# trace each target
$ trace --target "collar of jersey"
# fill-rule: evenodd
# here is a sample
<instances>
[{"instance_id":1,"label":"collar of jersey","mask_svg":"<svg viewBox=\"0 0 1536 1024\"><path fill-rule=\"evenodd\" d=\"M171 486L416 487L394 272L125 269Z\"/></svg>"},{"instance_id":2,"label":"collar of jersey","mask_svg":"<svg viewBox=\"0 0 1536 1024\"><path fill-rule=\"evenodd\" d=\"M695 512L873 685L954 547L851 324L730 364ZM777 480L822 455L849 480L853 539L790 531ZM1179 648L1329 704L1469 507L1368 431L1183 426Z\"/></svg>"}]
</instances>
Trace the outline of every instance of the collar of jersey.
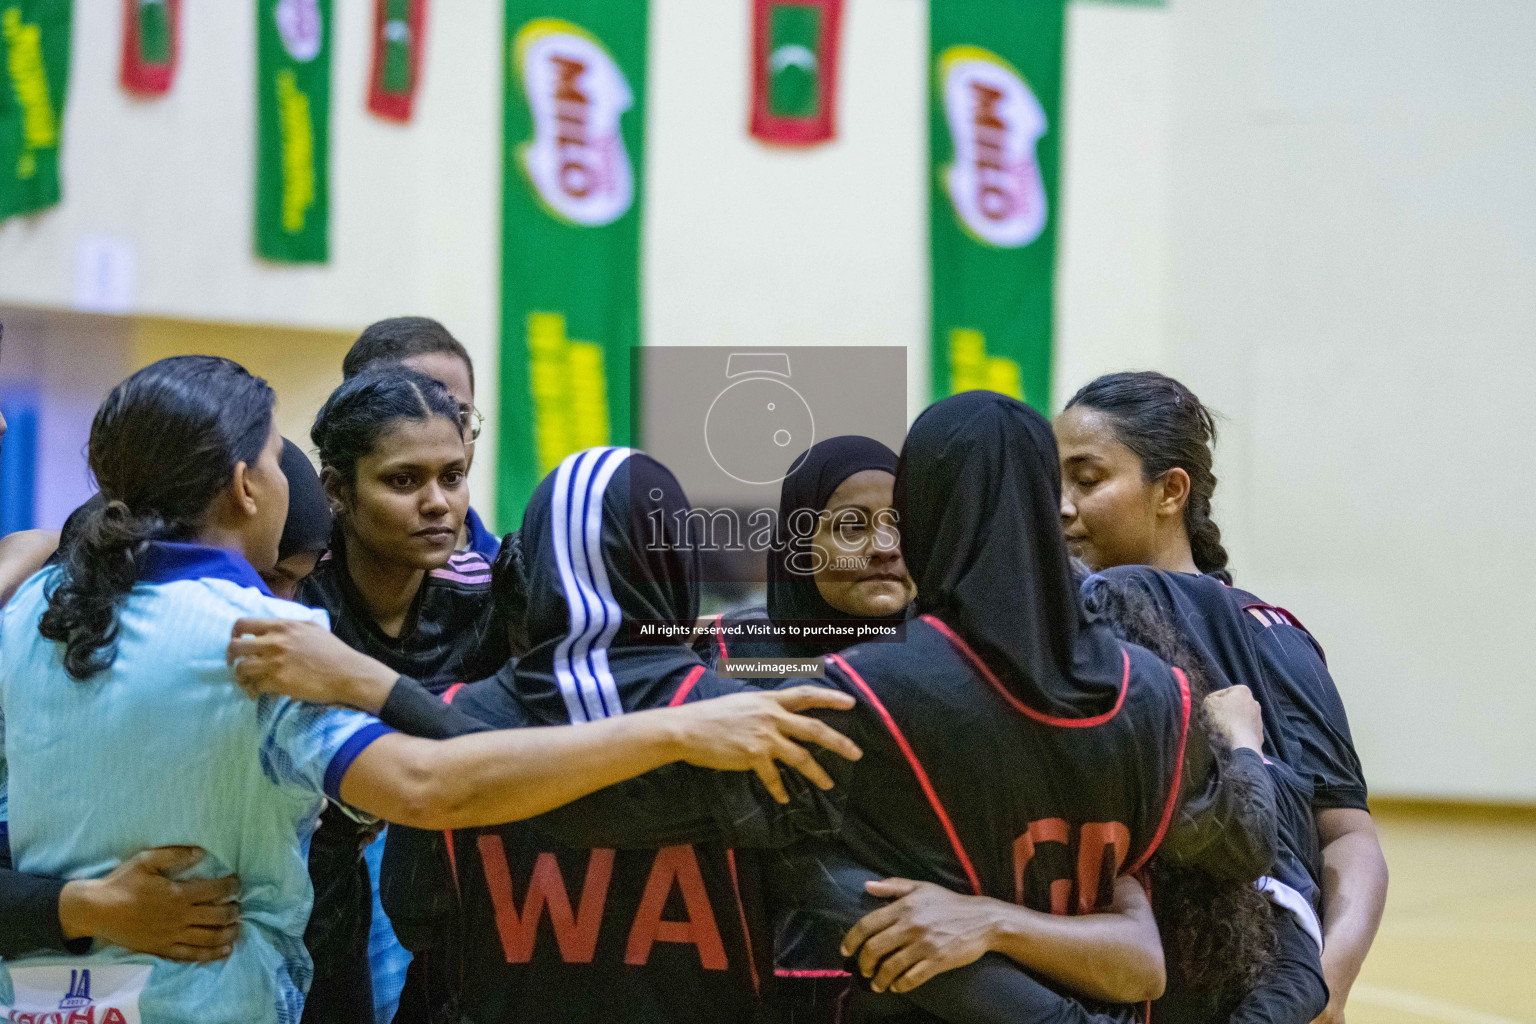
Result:
<instances>
[{"instance_id":1,"label":"collar of jersey","mask_svg":"<svg viewBox=\"0 0 1536 1024\"><path fill-rule=\"evenodd\" d=\"M189 543L165 541L149 541L139 561L139 580L146 583L161 584L184 580L207 579L222 579L243 587L253 587L266 596L272 596L268 587L244 557L227 549Z\"/></svg>"}]
</instances>

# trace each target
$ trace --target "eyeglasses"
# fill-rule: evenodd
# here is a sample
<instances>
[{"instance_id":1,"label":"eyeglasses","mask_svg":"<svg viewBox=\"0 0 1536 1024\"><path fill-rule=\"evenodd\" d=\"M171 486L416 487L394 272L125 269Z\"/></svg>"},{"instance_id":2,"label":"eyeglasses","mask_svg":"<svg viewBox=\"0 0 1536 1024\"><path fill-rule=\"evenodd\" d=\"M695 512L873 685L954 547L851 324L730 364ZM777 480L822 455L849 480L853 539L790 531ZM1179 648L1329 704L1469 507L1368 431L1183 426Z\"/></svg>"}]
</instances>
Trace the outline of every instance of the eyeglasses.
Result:
<instances>
[{"instance_id":1,"label":"eyeglasses","mask_svg":"<svg viewBox=\"0 0 1536 1024\"><path fill-rule=\"evenodd\" d=\"M466 403L458 403L458 413L460 426L467 439L472 442L478 439L482 432L484 420L483 414L474 406Z\"/></svg>"}]
</instances>

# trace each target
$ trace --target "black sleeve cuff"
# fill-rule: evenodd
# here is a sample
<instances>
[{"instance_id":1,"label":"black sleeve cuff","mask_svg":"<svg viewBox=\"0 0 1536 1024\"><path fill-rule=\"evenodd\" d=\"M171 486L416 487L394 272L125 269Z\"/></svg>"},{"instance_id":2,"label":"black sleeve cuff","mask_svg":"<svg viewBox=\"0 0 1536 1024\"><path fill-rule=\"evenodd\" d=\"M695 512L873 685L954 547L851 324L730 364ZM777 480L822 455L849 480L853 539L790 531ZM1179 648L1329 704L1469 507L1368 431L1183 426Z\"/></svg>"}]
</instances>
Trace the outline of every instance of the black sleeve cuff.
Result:
<instances>
[{"instance_id":1,"label":"black sleeve cuff","mask_svg":"<svg viewBox=\"0 0 1536 1024\"><path fill-rule=\"evenodd\" d=\"M86 938L70 942L65 940L59 914L61 893L66 884L64 880L5 870L0 872L0 958L11 959L31 952L63 950L76 955L90 951L91 940Z\"/></svg>"},{"instance_id":2,"label":"black sleeve cuff","mask_svg":"<svg viewBox=\"0 0 1536 1024\"><path fill-rule=\"evenodd\" d=\"M379 714L380 720L390 727L408 735L431 739L446 739L465 734L490 730L487 725L457 710L423 687L419 682L408 676L401 676L397 680Z\"/></svg>"},{"instance_id":3,"label":"black sleeve cuff","mask_svg":"<svg viewBox=\"0 0 1536 1024\"><path fill-rule=\"evenodd\" d=\"M1343 809L1355 809L1369 812L1366 789L1362 786L1315 786L1312 803L1314 810Z\"/></svg>"}]
</instances>

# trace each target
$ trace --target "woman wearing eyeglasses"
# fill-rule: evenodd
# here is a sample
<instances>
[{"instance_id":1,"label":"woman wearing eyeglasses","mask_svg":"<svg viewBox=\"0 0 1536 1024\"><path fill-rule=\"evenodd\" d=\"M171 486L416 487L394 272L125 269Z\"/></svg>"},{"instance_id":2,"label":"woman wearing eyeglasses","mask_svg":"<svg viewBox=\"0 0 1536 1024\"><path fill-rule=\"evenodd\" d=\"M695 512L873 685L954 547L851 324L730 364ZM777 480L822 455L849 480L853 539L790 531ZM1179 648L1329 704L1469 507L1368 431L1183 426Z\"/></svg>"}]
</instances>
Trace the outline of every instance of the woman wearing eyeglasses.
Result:
<instances>
[{"instance_id":1,"label":"woman wearing eyeglasses","mask_svg":"<svg viewBox=\"0 0 1536 1024\"><path fill-rule=\"evenodd\" d=\"M475 378L472 360L463 345L440 323L428 317L391 317L366 327L342 362L344 379L349 380L365 370L380 365L403 365L423 373L441 382L457 406L459 423L464 437L467 465L473 462L476 442L483 428L483 417L475 405ZM488 529L472 507L465 514L457 545L459 551L475 551L489 561L495 559L501 539Z\"/></svg>"}]
</instances>

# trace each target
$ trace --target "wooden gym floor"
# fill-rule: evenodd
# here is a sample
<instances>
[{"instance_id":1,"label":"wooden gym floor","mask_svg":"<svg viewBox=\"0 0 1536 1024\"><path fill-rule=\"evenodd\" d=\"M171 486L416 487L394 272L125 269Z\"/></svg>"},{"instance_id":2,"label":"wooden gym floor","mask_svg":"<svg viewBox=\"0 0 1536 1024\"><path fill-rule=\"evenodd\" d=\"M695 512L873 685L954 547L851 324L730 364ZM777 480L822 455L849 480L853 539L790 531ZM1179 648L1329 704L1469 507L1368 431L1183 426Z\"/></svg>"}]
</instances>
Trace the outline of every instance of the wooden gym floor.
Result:
<instances>
[{"instance_id":1,"label":"wooden gym floor","mask_svg":"<svg viewBox=\"0 0 1536 1024\"><path fill-rule=\"evenodd\" d=\"M1536 813L1519 810L1472 812L1388 804L1374 809L1391 875L1389 894L1381 929L1345 1012L1349 1024L1536 1024Z\"/></svg>"}]
</instances>

